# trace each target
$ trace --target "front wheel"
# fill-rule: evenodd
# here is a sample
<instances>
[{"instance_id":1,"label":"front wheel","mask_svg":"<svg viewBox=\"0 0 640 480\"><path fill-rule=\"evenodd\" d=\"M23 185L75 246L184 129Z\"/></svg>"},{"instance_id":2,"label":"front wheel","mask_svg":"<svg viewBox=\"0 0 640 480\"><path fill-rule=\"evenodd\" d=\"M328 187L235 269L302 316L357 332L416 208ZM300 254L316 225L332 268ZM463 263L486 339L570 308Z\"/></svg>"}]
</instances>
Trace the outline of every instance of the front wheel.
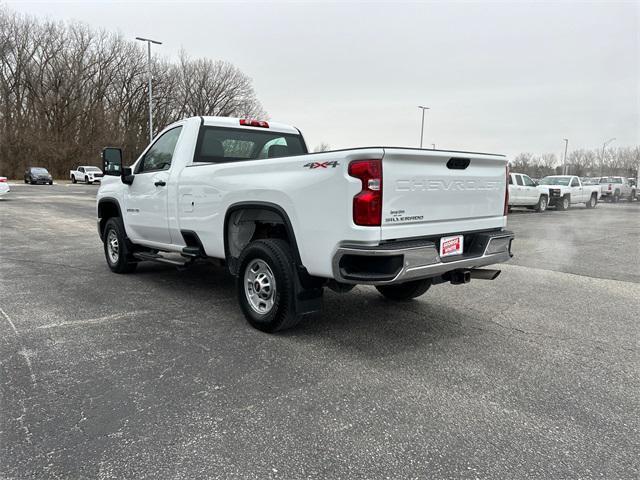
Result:
<instances>
[{"instance_id":1,"label":"front wheel","mask_svg":"<svg viewBox=\"0 0 640 480\"><path fill-rule=\"evenodd\" d=\"M244 315L249 323L255 328L262 331L271 333L295 326L300 320L300 316L296 314L295 307L294 263L290 246L286 241L279 239L265 239L255 241L246 246L240 256L237 286L238 299Z\"/></svg>"},{"instance_id":2,"label":"front wheel","mask_svg":"<svg viewBox=\"0 0 640 480\"><path fill-rule=\"evenodd\" d=\"M593 194L590 198L588 202L586 202L586 208L593 208L596 206L597 202L597 195L595 194Z\"/></svg>"},{"instance_id":3,"label":"front wheel","mask_svg":"<svg viewBox=\"0 0 640 480\"><path fill-rule=\"evenodd\" d=\"M72 183L75 184L77 183L76 179L74 175L72 175L71 178Z\"/></svg>"},{"instance_id":4,"label":"front wheel","mask_svg":"<svg viewBox=\"0 0 640 480\"><path fill-rule=\"evenodd\" d=\"M430 287L432 283L432 279L422 279L408 282L396 285L389 285L375 286L379 293L389 300L396 301L406 301L423 295Z\"/></svg>"},{"instance_id":5,"label":"front wheel","mask_svg":"<svg viewBox=\"0 0 640 480\"><path fill-rule=\"evenodd\" d=\"M566 196L557 201L556 205L556 209L561 211L568 210L570 206L570 200L568 196Z\"/></svg>"},{"instance_id":6,"label":"front wheel","mask_svg":"<svg viewBox=\"0 0 640 480\"><path fill-rule=\"evenodd\" d=\"M129 253L127 243L124 226L121 218L117 217L110 218L105 226L103 235L105 256L109 267L114 273L128 273L132 272L136 269L137 264Z\"/></svg>"},{"instance_id":7,"label":"front wheel","mask_svg":"<svg viewBox=\"0 0 640 480\"><path fill-rule=\"evenodd\" d=\"M548 205L548 201L546 196L542 195L544 196L541 196L538 203L535 208L537 212L541 212L540 213L545 211Z\"/></svg>"}]
</instances>

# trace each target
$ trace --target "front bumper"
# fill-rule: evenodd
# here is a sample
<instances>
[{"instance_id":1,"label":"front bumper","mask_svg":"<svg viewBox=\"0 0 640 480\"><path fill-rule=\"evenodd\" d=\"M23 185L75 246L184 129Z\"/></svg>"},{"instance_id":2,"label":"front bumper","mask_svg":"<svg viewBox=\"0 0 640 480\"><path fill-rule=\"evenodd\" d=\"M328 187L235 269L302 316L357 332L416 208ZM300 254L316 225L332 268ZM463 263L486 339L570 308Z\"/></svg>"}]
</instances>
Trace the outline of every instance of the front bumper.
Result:
<instances>
[{"instance_id":1,"label":"front bumper","mask_svg":"<svg viewBox=\"0 0 640 480\"><path fill-rule=\"evenodd\" d=\"M439 257L438 239L433 239L391 242L375 246L346 245L339 247L333 258L332 265L334 279L339 282L351 284L360 284L379 285L396 284L418 279L438 277L448 272L461 269L466 270L508 261L512 257L511 246L515 234L505 230L470 234L465 234L465 254L458 256L451 256L443 259Z\"/></svg>"}]
</instances>

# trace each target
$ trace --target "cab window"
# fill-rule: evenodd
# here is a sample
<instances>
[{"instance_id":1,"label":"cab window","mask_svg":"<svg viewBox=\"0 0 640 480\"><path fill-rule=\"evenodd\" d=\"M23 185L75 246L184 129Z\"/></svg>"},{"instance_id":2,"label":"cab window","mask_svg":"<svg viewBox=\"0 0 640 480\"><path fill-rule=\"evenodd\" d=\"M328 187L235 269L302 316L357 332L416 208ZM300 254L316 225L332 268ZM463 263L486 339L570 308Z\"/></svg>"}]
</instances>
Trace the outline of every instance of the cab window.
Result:
<instances>
[{"instance_id":1,"label":"cab window","mask_svg":"<svg viewBox=\"0 0 640 480\"><path fill-rule=\"evenodd\" d=\"M518 185L522 186L523 184L521 175L516 175L516 181Z\"/></svg>"},{"instance_id":2,"label":"cab window","mask_svg":"<svg viewBox=\"0 0 640 480\"><path fill-rule=\"evenodd\" d=\"M171 129L158 138L142 159L135 173L141 173L166 170L170 168L174 151L182 129L182 126Z\"/></svg>"},{"instance_id":3,"label":"cab window","mask_svg":"<svg viewBox=\"0 0 640 480\"><path fill-rule=\"evenodd\" d=\"M579 185L579 181L574 177L571 181L570 187L578 187Z\"/></svg>"}]
</instances>

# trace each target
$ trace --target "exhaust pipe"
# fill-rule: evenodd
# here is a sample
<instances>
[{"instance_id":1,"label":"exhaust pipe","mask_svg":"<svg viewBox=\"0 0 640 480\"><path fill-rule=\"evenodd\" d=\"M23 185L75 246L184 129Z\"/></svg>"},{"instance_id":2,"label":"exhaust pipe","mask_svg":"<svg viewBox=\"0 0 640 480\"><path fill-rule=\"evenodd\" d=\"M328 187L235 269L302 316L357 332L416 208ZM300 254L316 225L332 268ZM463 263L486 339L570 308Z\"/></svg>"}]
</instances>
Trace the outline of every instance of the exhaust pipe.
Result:
<instances>
[{"instance_id":1,"label":"exhaust pipe","mask_svg":"<svg viewBox=\"0 0 640 480\"><path fill-rule=\"evenodd\" d=\"M454 270L448 273L449 280L452 285L456 285L469 283L471 279L471 270Z\"/></svg>"},{"instance_id":2,"label":"exhaust pipe","mask_svg":"<svg viewBox=\"0 0 640 480\"><path fill-rule=\"evenodd\" d=\"M493 280L497 278L500 274L502 270L482 269L471 269L470 272L470 278L488 280Z\"/></svg>"}]
</instances>

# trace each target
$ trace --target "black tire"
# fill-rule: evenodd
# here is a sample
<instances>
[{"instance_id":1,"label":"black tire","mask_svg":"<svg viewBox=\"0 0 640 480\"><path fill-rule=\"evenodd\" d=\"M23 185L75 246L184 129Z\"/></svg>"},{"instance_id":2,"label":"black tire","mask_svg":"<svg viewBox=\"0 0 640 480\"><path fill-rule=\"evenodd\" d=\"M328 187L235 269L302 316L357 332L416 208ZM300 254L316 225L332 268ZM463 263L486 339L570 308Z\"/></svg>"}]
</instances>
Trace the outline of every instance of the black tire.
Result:
<instances>
[{"instance_id":1,"label":"black tire","mask_svg":"<svg viewBox=\"0 0 640 480\"><path fill-rule=\"evenodd\" d=\"M548 199L546 195L541 195L538 202L535 207L535 210L540 213L545 211L548 205Z\"/></svg>"},{"instance_id":2,"label":"black tire","mask_svg":"<svg viewBox=\"0 0 640 480\"><path fill-rule=\"evenodd\" d=\"M286 241L279 239L265 239L252 242L243 249L238 261L239 267L237 281L237 290L240 307L247 321L256 329L270 333L293 327L300 321L300 316L296 315L295 308L294 262L290 246ZM273 282L268 289L263 286L256 289L256 280L250 280L257 268L261 268L263 264L267 265L269 271L263 272ZM260 305L254 306L256 302L260 303L260 288L267 293L267 297L264 301L264 313L260 312ZM250 300L250 293L258 299Z\"/></svg>"},{"instance_id":3,"label":"black tire","mask_svg":"<svg viewBox=\"0 0 640 480\"><path fill-rule=\"evenodd\" d=\"M116 273L131 273L137 268L137 264L134 260L130 252L130 248L126 237L123 223L121 217L112 217L107 222L104 229L103 238L105 257L110 270ZM117 250L118 248L117 258L113 258L110 254L108 242L111 242L111 233L112 231L117 241Z\"/></svg>"},{"instance_id":4,"label":"black tire","mask_svg":"<svg viewBox=\"0 0 640 480\"><path fill-rule=\"evenodd\" d=\"M88 177L89 176L85 176L85 180L84 178L86 184L90 184Z\"/></svg>"},{"instance_id":5,"label":"black tire","mask_svg":"<svg viewBox=\"0 0 640 480\"><path fill-rule=\"evenodd\" d=\"M614 203L618 203L620 199L620 193L617 189L613 195L612 202Z\"/></svg>"},{"instance_id":6,"label":"black tire","mask_svg":"<svg viewBox=\"0 0 640 480\"><path fill-rule=\"evenodd\" d=\"M570 207L570 196L566 195L560 199L559 198L556 202L556 209L562 211L568 210Z\"/></svg>"},{"instance_id":7,"label":"black tire","mask_svg":"<svg viewBox=\"0 0 640 480\"><path fill-rule=\"evenodd\" d=\"M24 179L24 183L27 184L29 183L28 179L25 177Z\"/></svg>"},{"instance_id":8,"label":"black tire","mask_svg":"<svg viewBox=\"0 0 640 480\"><path fill-rule=\"evenodd\" d=\"M77 181L74 174L73 176L72 174L71 179L72 183L75 184L77 183Z\"/></svg>"},{"instance_id":9,"label":"black tire","mask_svg":"<svg viewBox=\"0 0 640 480\"><path fill-rule=\"evenodd\" d=\"M629 197L629 202L633 202L635 200L636 196L636 190L632 190L632 191Z\"/></svg>"},{"instance_id":10,"label":"black tire","mask_svg":"<svg viewBox=\"0 0 640 480\"><path fill-rule=\"evenodd\" d=\"M375 286L379 293L389 300L396 301L407 301L420 296L427 292L432 283L432 279L423 279L408 282L396 285Z\"/></svg>"},{"instance_id":11,"label":"black tire","mask_svg":"<svg viewBox=\"0 0 640 480\"><path fill-rule=\"evenodd\" d=\"M53 181L49 181L48 183L49 185L53 185Z\"/></svg>"},{"instance_id":12,"label":"black tire","mask_svg":"<svg viewBox=\"0 0 640 480\"><path fill-rule=\"evenodd\" d=\"M30 179L30 184L33 185L36 183L33 179Z\"/></svg>"},{"instance_id":13,"label":"black tire","mask_svg":"<svg viewBox=\"0 0 640 480\"><path fill-rule=\"evenodd\" d=\"M588 202L585 203L587 209L588 208L589 209L594 208L597 204L597 194L593 193Z\"/></svg>"}]
</instances>

